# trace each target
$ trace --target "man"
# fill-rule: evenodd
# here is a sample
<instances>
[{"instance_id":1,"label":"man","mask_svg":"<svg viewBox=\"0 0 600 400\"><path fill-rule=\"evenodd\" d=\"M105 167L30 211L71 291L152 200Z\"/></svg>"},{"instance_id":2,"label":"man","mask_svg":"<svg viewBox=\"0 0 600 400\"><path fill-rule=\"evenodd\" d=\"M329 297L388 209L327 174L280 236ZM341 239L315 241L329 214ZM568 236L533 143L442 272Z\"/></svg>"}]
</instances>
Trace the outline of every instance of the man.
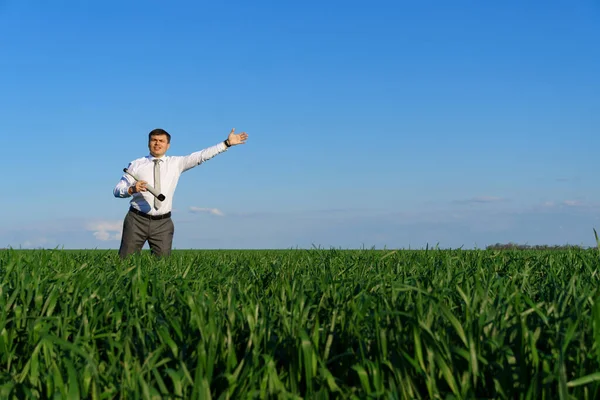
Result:
<instances>
[{"instance_id":1,"label":"man","mask_svg":"<svg viewBox=\"0 0 600 400\"><path fill-rule=\"evenodd\" d=\"M157 256L170 256L174 231L174 225L171 219L171 211L173 203L173 197L180 175L184 172L226 151L229 147L245 143L248 137L245 132L236 135L233 128L226 140L213 146L186 156L169 156L165 155L170 146L171 135L163 129L154 129L149 134L148 146L150 154L132 161L127 168L128 172L140 180L136 181L130 174L125 173L115 187L113 191L114 196L120 198L132 197L129 210L124 219L122 236L119 255L122 259L133 253L140 251L147 240L153 254ZM147 188L149 182L158 194L162 193L166 198L160 202Z\"/></svg>"}]
</instances>

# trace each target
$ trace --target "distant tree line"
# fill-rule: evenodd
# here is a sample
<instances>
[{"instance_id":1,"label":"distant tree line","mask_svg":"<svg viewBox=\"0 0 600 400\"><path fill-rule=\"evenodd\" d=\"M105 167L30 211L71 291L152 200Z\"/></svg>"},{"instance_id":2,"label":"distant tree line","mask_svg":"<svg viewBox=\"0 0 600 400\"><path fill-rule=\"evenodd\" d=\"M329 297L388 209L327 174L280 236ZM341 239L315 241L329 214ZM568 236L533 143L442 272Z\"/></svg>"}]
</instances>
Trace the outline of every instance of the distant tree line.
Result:
<instances>
[{"instance_id":1,"label":"distant tree line","mask_svg":"<svg viewBox=\"0 0 600 400\"><path fill-rule=\"evenodd\" d=\"M508 243L497 243L492 245L488 245L485 249L492 250L559 250L580 249L584 249L584 247L579 245L533 245L519 244L510 242Z\"/></svg>"}]
</instances>

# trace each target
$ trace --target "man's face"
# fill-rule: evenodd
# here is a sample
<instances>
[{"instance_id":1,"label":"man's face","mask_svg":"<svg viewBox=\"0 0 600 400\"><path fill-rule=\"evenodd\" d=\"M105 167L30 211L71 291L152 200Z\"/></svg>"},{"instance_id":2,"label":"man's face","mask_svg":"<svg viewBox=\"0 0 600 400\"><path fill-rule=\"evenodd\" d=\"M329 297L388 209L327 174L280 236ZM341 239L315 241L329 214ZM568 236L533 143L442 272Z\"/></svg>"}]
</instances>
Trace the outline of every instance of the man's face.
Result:
<instances>
[{"instance_id":1,"label":"man's face","mask_svg":"<svg viewBox=\"0 0 600 400\"><path fill-rule=\"evenodd\" d=\"M151 155L155 157L160 157L164 155L168 149L170 145L167 140L167 135L152 135L148 144Z\"/></svg>"}]
</instances>

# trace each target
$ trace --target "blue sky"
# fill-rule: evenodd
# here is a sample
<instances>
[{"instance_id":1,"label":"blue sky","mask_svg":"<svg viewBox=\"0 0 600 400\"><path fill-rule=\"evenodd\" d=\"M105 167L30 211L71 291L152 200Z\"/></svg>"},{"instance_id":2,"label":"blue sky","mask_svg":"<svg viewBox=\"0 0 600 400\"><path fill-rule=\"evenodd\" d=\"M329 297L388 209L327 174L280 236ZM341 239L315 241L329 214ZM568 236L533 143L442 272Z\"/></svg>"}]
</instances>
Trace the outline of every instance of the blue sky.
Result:
<instances>
[{"instance_id":1,"label":"blue sky","mask_svg":"<svg viewBox=\"0 0 600 400\"><path fill-rule=\"evenodd\" d=\"M147 154L147 132L160 126L173 134L169 155L184 155L223 141L231 128L249 133L249 141L183 174L174 197L175 248L420 248L429 245L472 248L500 242L593 245L593 228L600 229L600 191L596 183L600 118L600 5L594 1L451 1L269 1L196 2L188 1L0 1L0 96L5 194L1 201L0 247L117 248L128 200L114 198L111 192L129 161Z\"/></svg>"}]
</instances>

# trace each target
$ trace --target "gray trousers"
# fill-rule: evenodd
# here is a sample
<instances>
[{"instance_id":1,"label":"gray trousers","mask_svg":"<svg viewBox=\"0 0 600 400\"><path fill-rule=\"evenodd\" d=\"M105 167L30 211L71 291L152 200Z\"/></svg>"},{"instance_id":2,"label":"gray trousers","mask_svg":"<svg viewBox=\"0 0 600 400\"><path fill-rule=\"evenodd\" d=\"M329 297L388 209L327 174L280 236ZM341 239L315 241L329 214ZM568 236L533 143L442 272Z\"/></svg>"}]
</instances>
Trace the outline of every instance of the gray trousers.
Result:
<instances>
[{"instance_id":1,"label":"gray trousers","mask_svg":"<svg viewBox=\"0 0 600 400\"><path fill-rule=\"evenodd\" d=\"M170 256L174 232L174 225L171 217L159 220L152 220L129 211L124 218L122 238L119 253L120 258L123 259L134 253L140 252L146 241L148 241L152 254L156 256Z\"/></svg>"}]
</instances>

